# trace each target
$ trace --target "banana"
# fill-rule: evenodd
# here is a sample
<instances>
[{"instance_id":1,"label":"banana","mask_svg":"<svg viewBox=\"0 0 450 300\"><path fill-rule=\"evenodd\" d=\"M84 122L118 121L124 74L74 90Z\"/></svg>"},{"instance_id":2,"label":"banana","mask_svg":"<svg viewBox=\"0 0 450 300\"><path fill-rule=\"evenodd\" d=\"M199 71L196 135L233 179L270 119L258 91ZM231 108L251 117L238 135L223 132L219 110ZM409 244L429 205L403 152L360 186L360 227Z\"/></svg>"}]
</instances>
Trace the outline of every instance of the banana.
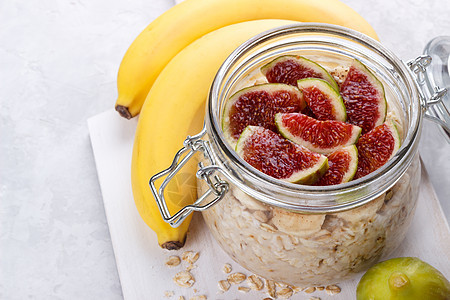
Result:
<instances>
[{"instance_id":1,"label":"banana","mask_svg":"<svg viewBox=\"0 0 450 300\"><path fill-rule=\"evenodd\" d=\"M151 87L159 74L172 58L189 44L207 33L225 26L246 21L262 19L281 19L305 22L319 22L340 25L357 30L377 39L377 35L371 26L359 15L352 9L338 0L322 0L318 1L306 0L187 0L169 9L145 28L130 46L123 59L119 69L117 82L118 90L118 98L115 105L116 109L123 117L130 118L138 114Z\"/></svg>"},{"instance_id":2,"label":"banana","mask_svg":"<svg viewBox=\"0 0 450 300\"><path fill-rule=\"evenodd\" d=\"M321 230L321 227L325 219L325 214L310 215L291 212L284 209L274 208L272 221L275 226L281 231L291 235L303 237L311 235Z\"/></svg>"},{"instance_id":3,"label":"banana","mask_svg":"<svg viewBox=\"0 0 450 300\"><path fill-rule=\"evenodd\" d=\"M205 104L210 86L217 71L228 55L239 45L251 37L266 30L295 22L283 20L259 20L240 23L224 27L208 34L193 42L174 57L161 73L155 82L147 97L138 121L132 157L132 189L137 208L142 218L157 233L159 245L164 248L176 249L183 246L190 220L186 219L178 228L173 228L163 221L155 201L152 196L148 183L151 176L168 167L171 163L174 155L183 144L184 139L189 135L193 135L201 131L204 118ZM196 165L193 161L181 169L179 174L174 177L174 184L167 187L168 192L166 198L170 212L173 214L186 204L191 204L196 198Z\"/></svg>"}]
</instances>

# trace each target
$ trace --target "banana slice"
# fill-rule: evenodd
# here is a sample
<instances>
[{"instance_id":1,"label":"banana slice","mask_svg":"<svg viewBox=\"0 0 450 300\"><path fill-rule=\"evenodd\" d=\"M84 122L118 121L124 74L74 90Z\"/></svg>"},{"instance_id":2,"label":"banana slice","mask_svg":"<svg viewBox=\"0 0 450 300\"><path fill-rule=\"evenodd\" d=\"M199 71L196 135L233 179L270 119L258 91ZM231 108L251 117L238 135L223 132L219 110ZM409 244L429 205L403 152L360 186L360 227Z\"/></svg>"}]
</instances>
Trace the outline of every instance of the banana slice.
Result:
<instances>
[{"instance_id":1,"label":"banana slice","mask_svg":"<svg viewBox=\"0 0 450 300\"><path fill-rule=\"evenodd\" d=\"M366 204L360 207L346 211L335 214L336 216L354 224L360 222L364 222L375 217L376 213L383 205L385 198L385 194L382 195L373 200Z\"/></svg>"},{"instance_id":2,"label":"banana slice","mask_svg":"<svg viewBox=\"0 0 450 300\"><path fill-rule=\"evenodd\" d=\"M248 209L253 210L257 210L261 211L264 210L268 210L268 207L267 207L259 201L249 196L238 188L233 188L232 192L235 198L243 205Z\"/></svg>"},{"instance_id":3,"label":"banana slice","mask_svg":"<svg viewBox=\"0 0 450 300\"><path fill-rule=\"evenodd\" d=\"M281 231L293 235L303 237L313 234L320 231L325 218L325 214L317 215L309 215L291 212L284 209L274 208L272 221L275 226Z\"/></svg>"}]
</instances>

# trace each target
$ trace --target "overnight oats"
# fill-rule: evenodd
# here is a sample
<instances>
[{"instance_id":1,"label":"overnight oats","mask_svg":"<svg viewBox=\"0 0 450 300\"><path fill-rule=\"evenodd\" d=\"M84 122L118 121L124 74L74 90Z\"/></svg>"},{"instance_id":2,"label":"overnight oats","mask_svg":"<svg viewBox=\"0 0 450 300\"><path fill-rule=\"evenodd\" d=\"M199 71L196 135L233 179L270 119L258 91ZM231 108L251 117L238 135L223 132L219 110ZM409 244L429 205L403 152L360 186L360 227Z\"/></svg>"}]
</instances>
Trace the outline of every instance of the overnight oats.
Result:
<instances>
[{"instance_id":1,"label":"overnight oats","mask_svg":"<svg viewBox=\"0 0 450 300\"><path fill-rule=\"evenodd\" d=\"M412 221L418 195L421 168L417 149L421 131L425 101L419 92L418 77L411 70L421 69L413 62L407 65L379 43L359 33L339 26L306 23L286 26L268 31L251 39L240 46L226 59L213 80L207 103L204 129L199 134L188 137L169 168L152 177L150 185L165 221L176 227L193 211L201 211L207 225L220 246L238 263L257 275L273 281L298 287L319 286L337 283L367 269L394 251L403 240ZM173 177L196 152L201 152L197 175L198 200L176 212L169 212L164 199L164 188ZM159 191L155 190L154 181L167 175Z\"/></svg>"},{"instance_id":2,"label":"overnight oats","mask_svg":"<svg viewBox=\"0 0 450 300\"><path fill-rule=\"evenodd\" d=\"M219 122L226 141L239 157L253 168L277 180L303 186L315 186L320 194L320 187L337 186L360 179L364 179L390 161L405 139L405 120L402 106L371 69L355 58L340 61L322 57L307 50L305 55L301 51L273 57L254 66L234 84L223 104ZM229 181L229 190L219 202L203 212L203 216L212 233L223 249L243 267L267 279L295 286L317 286L339 282L365 270L393 251L404 238L413 216L417 198L420 178L420 164L418 155L414 154L407 169L386 189L361 205L338 211L291 209L259 200L239 186ZM198 180L199 197L209 189L203 180ZM300 203L314 204L299 191L297 196ZM269 192L276 202L277 194ZM335 201L351 202L352 198ZM256 188L265 191L263 184Z\"/></svg>"}]
</instances>

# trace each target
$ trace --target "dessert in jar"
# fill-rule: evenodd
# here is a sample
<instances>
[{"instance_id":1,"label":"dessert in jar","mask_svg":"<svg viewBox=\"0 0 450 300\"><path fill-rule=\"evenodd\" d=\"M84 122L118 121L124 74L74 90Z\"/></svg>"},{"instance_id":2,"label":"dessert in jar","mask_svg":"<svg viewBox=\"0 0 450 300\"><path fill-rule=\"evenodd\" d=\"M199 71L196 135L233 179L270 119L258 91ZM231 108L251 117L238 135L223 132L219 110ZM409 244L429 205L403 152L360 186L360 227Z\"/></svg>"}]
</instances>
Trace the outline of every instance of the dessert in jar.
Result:
<instances>
[{"instance_id":1,"label":"dessert in jar","mask_svg":"<svg viewBox=\"0 0 450 300\"><path fill-rule=\"evenodd\" d=\"M324 285L338 282L366 269L391 253L402 241L412 220L417 199L420 176L420 166L417 149L422 119L422 100L413 74L403 62L377 42L356 32L341 27L321 24L302 24L279 28L256 37L243 44L226 60L217 74L210 91L204 129L198 136L187 138L186 146L204 153L199 165L198 180L199 201L173 216L162 216L176 226L191 210L201 210L207 225L222 248L239 264L264 278L296 286ZM311 96L307 105L294 99L308 94L309 82L294 87L295 83L268 83L266 67L288 56L315 63L332 75L331 80L318 89L325 95L332 93L335 122L350 124L352 133L346 141L322 151L325 145L310 140L300 146L305 137L283 123L285 117L302 118L305 114L315 122L329 122L320 118L320 109L314 108ZM382 84L374 89L384 93L386 100L382 119L368 127L352 114L348 97L342 89L354 66L359 64ZM357 163L358 170L340 182L319 181L333 166L333 154L343 148L358 148L358 161L365 161L362 144L376 144L381 141L368 138L381 126L385 126L394 140L392 151L380 165L376 160L369 161L369 165L375 162L377 166L367 171ZM229 124L240 96L262 91L270 96L285 93L297 103L285 111L275 111L275 124L243 124L236 134ZM252 161L253 155L248 155L251 138L267 140L279 139L297 151L309 151L318 157L314 168L306 170L298 168L288 174L283 172L283 163L270 170L262 167L261 159ZM269 165L282 147L258 152ZM345 104L347 118L336 112L340 96ZM254 98L251 106L243 115L247 116L257 102ZM315 149L303 150L305 145L317 145ZM292 89L303 89L302 96L298 96ZM331 79L325 75L321 82Z\"/></svg>"},{"instance_id":2,"label":"dessert in jar","mask_svg":"<svg viewBox=\"0 0 450 300\"><path fill-rule=\"evenodd\" d=\"M338 178L344 182L331 182L324 180L340 162L332 163L332 154L353 147L363 152L363 145L358 142L361 134L367 139L372 129L394 124L394 135L400 139L403 126L398 106L390 94L385 103L384 88L379 88L379 100L373 101L364 89L359 92L362 103L379 101L379 105L373 104L379 121L374 121L374 116L366 115L361 125L364 129L354 124L344 141L330 141L339 144L328 148L317 146L320 142L318 135L330 135L332 131L345 131L344 125L351 127L347 116L342 117L338 111L348 99L348 95L342 97L337 105L330 105L335 99L327 94L345 94L345 87L352 85L352 76L356 73L362 77L375 76L369 71L361 72L362 64L357 61L330 62L314 55L303 57L299 52L277 58L262 67L257 65L235 86L241 90L231 92L232 96L227 100L222 117L222 127L227 141L245 161L260 171L279 179L313 185L338 184L349 181L354 177L365 177L369 171L364 169L364 163L351 162L347 172L352 174L343 180L344 174ZM300 212L266 204L247 194L235 185L230 185L230 190L223 200L203 213L205 220L216 239L227 252L244 267L268 279L292 285L310 286L335 283L367 268L394 249L404 237L412 217L417 199L420 170L417 155L407 172L401 176L399 181L385 192L359 207L340 212L320 213ZM303 162L285 157L292 151L283 152L286 143L283 136L309 148L317 156L318 152L328 154L328 165L320 159L310 167L297 166ZM392 152L388 156L395 155L395 140L386 140L382 134L374 144L374 159L380 159L383 150L390 147ZM321 78L321 74L313 71L314 66L305 65L302 60L324 67L328 84L316 79L300 80L304 78ZM291 128L283 128L276 116L292 117L294 121ZM306 132L305 139L311 138L312 143L296 139L285 130ZM278 81L265 70L270 64L279 74ZM323 125L329 124L332 128L320 128L314 131L319 125L317 119L324 121ZM295 121L304 119L314 123L311 127ZM294 175L296 166L307 170L299 170L301 177ZM207 188L203 183L199 193L203 194ZM359 119L354 111L352 119ZM283 144L272 149L275 143ZM272 83L268 82L288 83L290 85ZM298 197L303 198L300 191ZM381 144L382 149L376 149Z\"/></svg>"}]
</instances>

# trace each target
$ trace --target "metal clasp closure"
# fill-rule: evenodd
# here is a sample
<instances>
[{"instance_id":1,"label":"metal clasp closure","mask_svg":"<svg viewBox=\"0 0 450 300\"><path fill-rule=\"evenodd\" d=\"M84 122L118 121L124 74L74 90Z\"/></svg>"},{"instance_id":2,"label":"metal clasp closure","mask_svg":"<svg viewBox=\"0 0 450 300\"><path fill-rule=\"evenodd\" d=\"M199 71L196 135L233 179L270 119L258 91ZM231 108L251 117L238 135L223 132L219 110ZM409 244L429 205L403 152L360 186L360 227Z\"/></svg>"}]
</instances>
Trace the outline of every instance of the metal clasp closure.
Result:
<instances>
[{"instance_id":1,"label":"metal clasp closure","mask_svg":"<svg viewBox=\"0 0 450 300\"><path fill-rule=\"evenodd\" d=\"M222 170L216 163L210 148L209 142L201 139L206 133L205 126L200 133L194 136L188 136L184 142L184 147L177 152L170 167L152 176L149 182L150 187L164 221L168 223L175 228L179 226L189 214L195 211L202 211L207 209L222 199L230 187L227 182L220 179L216 172L222 172ZM178 172L197 152L201 152L211 164L206 166L201 161L196 175L199 179L203 179L210 188L192 204L184 207L173 215L170 213L165 199L164 192L168 184ZM155 181L165 176L163 181L159 189L156 188ZM211 201L206 201L211 195L215 197Z\"/></svg>"},{"instance_id":2,"label":"metal clasp closure","mask_svg":"<svg viewBox=\"0 0 450 300\"><path fill-rule=\"evenodd\" d=\"M427 55L421 55L414 59L407 62L407 66L416 74L416 80L419 88L419 92L423 101L422 103L422 107L425 112L424 116L442 126L447 132L448 135L450 131L450 125L449 121L450 115L448 110L443 100L447 93L447 88L441 88L427 78L426 69L432 62L431 56Z\"/></svg>"},{"instance_id":3,"label":"metal clasp closure","mask_svg":"<svg viewBox=\"0 0 450 300\"><path fill-rule=\"evenodd\" d=\"M420 73L424 73L426 71L426 67L430 65L432 60L432 59L430 56L426 55L421 55L414 59L407 62L408 67L416 74Z\"/></svg>"},{"instance_id":4,"label":"metal clasp closure","mask_svg":"<svg viewBox=\"0 0 450 300\"><path fill-rule=\"evenodd\" d=\"M447 89L445 88L439 88L437 85L434 89L434 92L426 103L426 108L430 107L429 106L437 104L442 102L443 98L446 94L447 93Z\"/></svg>"}]
</instances>

